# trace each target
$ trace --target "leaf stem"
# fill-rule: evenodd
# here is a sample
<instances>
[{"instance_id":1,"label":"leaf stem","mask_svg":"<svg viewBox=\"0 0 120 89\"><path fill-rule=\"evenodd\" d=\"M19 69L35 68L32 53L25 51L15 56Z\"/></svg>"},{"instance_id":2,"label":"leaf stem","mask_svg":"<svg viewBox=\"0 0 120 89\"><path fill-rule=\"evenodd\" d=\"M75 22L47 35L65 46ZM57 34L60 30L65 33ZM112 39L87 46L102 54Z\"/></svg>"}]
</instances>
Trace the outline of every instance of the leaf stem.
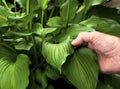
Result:
<instances>
[{"instance_id":1,"label":"leaf stem","mask_svg":"<svg viewBox=\"0 0 120 89\"><path fill-rule=\"evenodd\" d=\"M49 18L51 18L55 9L55 6L54 6L50 13Z\"/></svg>"},{"instance_id":2,"label":"leaf stem","mask_svg":"<svg viewBox=\"0 0 120 89\"><path fill-rule=\"evenodd\" d=\"M5 0L2 0L2 1L6 8L10 11L10 10Z\"/></svg>"},{"instance_id":3,"label":"leaf stem","mask_svg":"<svg viewBox=\"0 0 120 89\"><path fill-rule=\"evenodd\" d=\"M17 11L16 8L16 0L14 0L14 4L15 12Z\"/></svg>"},{"instance_id":4,"label":"leaf stem","mask_svg":"<svg viewBox=\"0 0 120 89\"><path fill-rule=\"evenodd\" d=\"M44 10L42 10L42 14L41 21L42 27L44 24Z\"/></svg>"},{"instance_id":5,"label":"leaf stem","mask_svg":"<svg viewBox=\"0 0 120 89\"><path fill-rule=\"evenodd\" d=\"M37 64L38 64L37 55L37 49L36 51L37 47L36 49L36 43L34 35L30 36L32 37L33 47L34 56L33 54L34 58L34 63Z\"/></svg>"},{"instance_id":6,"label":"leaf stem","mask_svg":"<svg viewBox=\"0 0 120 89\"><path fill-rule=\"evenodd\" d=\"M26 9L26 15L30 14L29 13L29 2L31 1L27 0Z\"/></svg>"}]
</instances>

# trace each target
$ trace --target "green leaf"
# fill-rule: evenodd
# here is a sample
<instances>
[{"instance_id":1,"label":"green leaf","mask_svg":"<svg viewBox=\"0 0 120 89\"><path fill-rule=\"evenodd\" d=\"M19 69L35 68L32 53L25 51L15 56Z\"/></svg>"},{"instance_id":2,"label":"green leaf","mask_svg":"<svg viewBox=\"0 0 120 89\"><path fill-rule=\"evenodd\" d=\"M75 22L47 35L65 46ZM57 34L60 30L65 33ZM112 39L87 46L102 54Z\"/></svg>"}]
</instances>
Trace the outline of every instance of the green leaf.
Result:
<instances>
[{"instance_id":1,"label":"green leaf","mask_svg":"<svg viewBox=\"0 0 120 89\"><path fill-rule=\"evenodd\" d=\"M58 29L56 28L46 28L48 27L45 28L44 29L40 23L36 23L35 25L34 23L33 32L33 33L37 34L43 37L45 37L47 35L52 33Z\"/></svg>"},{"instance_id":2,"label":"green leaf","mask_svg":"<svg viewBox=\"0 0 120 89\"><path fill-rule=\"evenodd\" d=\"M66 2L61 5L60 10L60 16L62 17L63 21L64 23L65 21L65 25L66 24L71 21L74 17L77 10L78 6L79 5L78 0L66 0Z\"/></svg>"},{"instance_id":3,"label":"green leaf","mask_svg":"<svg viewBox=\"0 0 120 89\"><path fill-rule=\"evenodd\" d=\"M30 15L21 14L23 15L12 16L8 16L9 25L22 24L20 23L24 24L22 23L26 24L32 21L33 17L33 14L28 14Z\"/></svg>"},{"instance_id":4,"label":"green leaf","mask_svg":"<svg viewBox=\"0 0 120 89\"><path fill-rule=\"evenodd\" d=\"M49 0L37 0L38 2L38 3L42 9L43 10L47 9Z\"/></svg>"},{"instance_id":5,"label":"green leaf","mask_svg":"<svg viewBox=\"0 0 120 89\"><path fill-rule=\"evenodd\" d=\"M75 88L82 89L95 89L97 84L98 74L98 67L96 61L96 57L95 55L90 49L86 48L79 48L79 49L75 51L73 55L71 55L63 66L63 73L68 80L75 86L77 87Z\"/></svg>"},{"instance_id":6,"label":"green leaf","mask_svg":"<svg viewBox=\"0 0 120 89\"><path fill-rule=\"evenodd\" d=\"M49 18L48 22L47 23L48 26L53 27L62 27L63 23L61 17L56 16L56 17Z\"/></svg>"},{"instance_id":7,"label":"green leaf","mask_svg":"<svg viewBox=\"0 0 120 89\"><path fill-rule=\"evenodd\" d=\"M89 32L96 31L92 28L88 27L84 25L79 24L81 25L78 24L75 24L73 25L72 25L63 31L64 32L60 34L55 37L54 40L61 41L62 41L68 38L68 37L72 37L70 38L75 39L78 35L80 32Z\"/></svg>"},{"instance_id":8,"label":"green leaf","mask_svg":"<svg viewBox=\"0 0 120 89\"><path fill-rule=\"evenodd\" d=\"M46 76L51 79L53 80L57 80L60 76L60 75L59 71L55 68L51 66L47 66L45 72Z\"/></svg>"},{"instance_id":9,"label":"green leaf","mask_svg":"<svg viewBox=\"0 0 120 89\"><path fill-rule=\"evenodd\" d=\"M98 82L96 89L115 89L117 88L112 88L109 84L105 84L99 81Z\"/></svg>"},{"instance_id":10,"label":"green leaf","mask_svg":"<svg viewBox=\"0 0 120 89\"><path fill-rule=\"evenodd\" d=\"M80 24L82 24L95 29L98 31L113 35L118 36L120 36L120 29L119 31L120 27L120 24L118 23L114 20L106 18L99 17L95 16L91 16L90 18L81 22Z\"/></svg>"},{"instance_id":11,"label":"green leaf","mask_svg":"<svg viewBox=\"0 0 120 89\"><path fill-rule=\"evenodd\" d=\"M29 51L33 45L33 44L30 40L29 42L27 41L26 43L26 40L21 38L22 39L16 39L19 40L15 45L15 48L18 50L25 50Z\"/></svg>"},{"instance_id":12,"label":"green leaf","mask_svg":"<svg viewBox=\"0 0 120 89\"><path fill-rule=\"evenodd\" d=\"M27 85L28 87L29 79L29 67L28 67L30 63L30 61L28 57L29 56L27 56L23 54L19 54L17 57L16 61L14 62L13 62L5 57L0 59L0 89L26 89Z\"/></svg>"},{"instance_id":13,"label":"green leaf","mask_svg":"<svg viewBox=\"0 0 120 89\"><path fill-rule=\"evenodd\" d=\"M43 42L42 49L42 53L48 63L59 70L61 73L61 66L65 63L67 56L71 54L72 52L73 54L73 49L71 45L70 38L68 38L68 39L60 43L54 43L46 42L48 41Z\"/></svg>"},{"instance_id":14,"label":"green leaf","mask_svg":"<svg viewBox=\"0 0 120 89\"><path fill-rule=\"evenodd\" d=\"M87 14L88 18L89 17L93 15L95 15L101 17L112 19L118 21L120 24L120 18L119 20L120 15L118 10L114 8L111 8L100 5L96 6L95 6L90 9ZM101 12L102 12L102 13L101 14Z\"/></svg>"},{"instance_id":15,"label":"green leaf","mask_svg":"<svg viewBox=\"0 0 120 89\"><path fill-rule=\"evenodd\" d=\"M27 0L16 0L17 2L18 4L19 2L20 7L24 7L25 9L26 6L27 1L26 3Z\"/></svg>"},{"instance_id":16,"label":"green leaf","mask_svg":"<svg viewBox=\"0 0 120 89\"><path fill-rule=\"evenodd\" d=\"M35 71L36 80L40 83L39 84L43 85L42 86L42 89L46 89L47 85L47 79L45 73L44 73L38 69Z\"/></svg>"},{"instance_id":17,"label":"green leaf","mask_svg":"<svg viewBox=\"0 0 120 89\"><path fill-rule=\"evenodd\" d=\"M105 82L105 83L110 85L114 88L112 89L120 89L120 75L118 74L110 74L112 75L108 75L104 76Z\"/></svg>"},{"instance_id":18,"label":"green leaf","mask_svg":"<svg viewBox=\"0 0 120 89\"><path fill-rule=\"evenodd\" d=\"M8 26L8 16L14 16L14 13L11 12L2 6L0 6L0 27L7 26Z\"/></svg>"},{"instance_id":19,"label":"green leaf","mask_svg":"<svg viewBox=\"0 0 120 89\"><path fill-rule=\"evenodd\" d=\"M85 19L86 18L86 14L90 8L96 5L100 5L105 2L109 0L84 0L82 4L79 8L77 12L77 13L76 17L75 17L73 22L76 23L77 23Z\"/></svg>"},{"instance_id":20,"label":"green leaf","mask_svg":"<svg viewBox=\"0 0 120 89\"><path fill-rule=\"evenodd\" d=\"M6 57L10 59L12 59L16 58L17 54L17 53L13 48L6 44L2 43L0 45L0 59L4 57Z\"/></svg>"}]
</instances>

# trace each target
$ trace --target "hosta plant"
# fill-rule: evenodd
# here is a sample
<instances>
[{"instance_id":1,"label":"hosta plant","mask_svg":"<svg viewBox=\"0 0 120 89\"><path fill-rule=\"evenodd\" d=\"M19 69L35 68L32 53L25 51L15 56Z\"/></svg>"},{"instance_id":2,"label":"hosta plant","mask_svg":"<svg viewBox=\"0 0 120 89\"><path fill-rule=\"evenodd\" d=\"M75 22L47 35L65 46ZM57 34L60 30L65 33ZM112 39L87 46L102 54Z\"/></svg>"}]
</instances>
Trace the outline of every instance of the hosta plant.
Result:
<instances>
[{"instance_id":1,"label":"hosta plant","mask_svg":"<svg viewBox=\"0 0 120 89\"><path fill-rule=\"evenodd\" d=\"M80 47L75 49L72 47L71 42L80 32L89 32L98 31L117 36L120 36L120 30L119 9L106 7L102 5L108 2L107 0L1 0L0 3L0 89L120 89L120 74L105 75L100 73L97 62L97 58L94 52L85 46Z\"/></svg>"}]
</instances>

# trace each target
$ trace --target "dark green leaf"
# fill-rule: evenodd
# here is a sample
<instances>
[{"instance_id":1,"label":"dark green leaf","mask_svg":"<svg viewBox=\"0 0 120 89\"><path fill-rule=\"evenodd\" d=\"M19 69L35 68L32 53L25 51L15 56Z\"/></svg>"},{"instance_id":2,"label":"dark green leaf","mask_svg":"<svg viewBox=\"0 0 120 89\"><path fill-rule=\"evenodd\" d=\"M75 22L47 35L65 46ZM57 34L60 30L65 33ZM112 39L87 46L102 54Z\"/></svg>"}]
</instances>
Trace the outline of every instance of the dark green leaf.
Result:
<instances>
[{"instance_id":1,"label":"dark green leaf","mask_svg":"<svg viewBox=\"0 0 120 89\"><path fill-rule=\"evenodd\" d=\"M73 22L76 23L77 23L85 19L86 18L86 14L89 9L93 6L98 5L100 5L105 2L109 0L84 0L82 4L78 10L77 13L76 17L75 17Z\"/></svg>"},{"instance_id":2,"label":"dark green leaf","mask_svg":"<svg viewBox=\"0 0 120 89\"><path fill-rule=\"evenodd\" d=\"M109 84L104 84L104 83L102 83L102 82L98 81L98 83L96 89L114 89L114 88L112 88ZM116 89L116 88L115 89Z\"/></svg>"},{"instance_id":3,"label":"dark green leaf","mask_svg":"<svg viewBox=\"0 0 120 89\"><path fill-rule=\"evenodd\" d=\"M108 75L104 76L105 82L105 83L110 85L114 88L112 89L120 89L120 75L118 74L111 74L113 75Z\"/></svg>"},{"instance_id":4,"label":"dark green leaf","mask_svg":"<svg viewBox=\"0 0 120 89\"><path fill-rule=\"evenodd\" d=\"M6 44L1 43L0 46L0 59L4 57L6 57L10 59L12 59L16 58L17 53L16 52L13 48Z\"/></svg>"},{"instance_id":5,"label":"dark green leaf","mask_svg":"<svg viewBox=\"0 0 120 89\"><path fill-rule=\"evenodd\" d=\"M46 76L43 72L38 69L35 71L35 74L37 82L38 82L42 85L42 89L46 89L47 85L47 80Z\"/></svg>"},{"instance_id":6,"label":"dark green leaf","mask_svg":"<svg viewBox=\"0 0 120 89\"><path fill-rule=\"evenodd\" d=\"M101 17L112 19L118 21L120 24L120 18L119 20L120 16L119 11L118 10L114 8L110 8L100 5L96 6L95 6L90 9L87 14L88 17L92 16L90 15L95 15ZM102 13L101 14L101 12L102 12Z\"/></svg>"},{"instance_id":7,"label":"dark green leaf","mask_svg":"<svg viewBox=\"0 0 120 89\"><path fill-rule=\"evenodd\" d=\"M33 17L33 14L26 15L24 14L22 15L12 16L8 16L9 25L19 24L22 23L26 24L32 21Z\"/></svg>"},{"instance_id":8,"label":"dark green leaf","mask_svg":"<svg viewBox=\"0 0 120 89\"><path fill-rule=\"evenodd\" d=\"M68 59L64 65L63 68L63 73L66 77L72 84L76 86L76 88L81 89L95 89L97 84L98 72L98 67L96 61L96 57L95 55L90 49L86 48L78 48L80 49L76 50L72 56L68 57Z\"/></svg>"},{"instance_id":9,"label":"dark green leaf","mask_svg":"<svg viewBox=\"0 0 120 89\"><path fill-rule=\"evenodd\" d=\"M111 19L104 18L95 16L91 16L89 19L85 20L79 24L83 24L89 27L96 29L98 31L113 35L118 36L120 36L120 29L119 31L120 27L120 24L115 21Z\"/></svg>"},{"instance_id":10,"label":"dark green leaf","mask_svg":"<svg viewBox=\"0 0 120 89\"><path fill-rule=\"evenodd\" d=\"M60 43L53 43L47 42L43 42L42 49L42 53L48 63L59 70L61 73L61 66L65 63L67 56L71 54L72 52L73 54L73 49L70 42L70 38L68 38L68 39Z\"/></svg>"},{"instance_id":11,"label":"dark green leaf","mask_svg":"<svg viewBox=\"0 0 120 89\"><path fill-rule=\"evenodd\" d=\"M21 54L19 55L18 55L16 60L17 61L13 62L6 58L5 57L0 59L0 89L26 89L27 85L28 87L29 79L29 67L28 67L30 63L30 61L28 57L29 56L23 55L25 54Z\"/></svg>"},{"instance_id":12,"label":"dark green leaf","mask_svg":"<svg viewBox=\"0 0 120 89\"><path fill-rule=\"evenodd\" d=\"M45 72L45 73L47 76L48 77L53 80L55 80L59 78L60 76L59 71L53 67L47 66Z\"/></svg>"}]
</instances>

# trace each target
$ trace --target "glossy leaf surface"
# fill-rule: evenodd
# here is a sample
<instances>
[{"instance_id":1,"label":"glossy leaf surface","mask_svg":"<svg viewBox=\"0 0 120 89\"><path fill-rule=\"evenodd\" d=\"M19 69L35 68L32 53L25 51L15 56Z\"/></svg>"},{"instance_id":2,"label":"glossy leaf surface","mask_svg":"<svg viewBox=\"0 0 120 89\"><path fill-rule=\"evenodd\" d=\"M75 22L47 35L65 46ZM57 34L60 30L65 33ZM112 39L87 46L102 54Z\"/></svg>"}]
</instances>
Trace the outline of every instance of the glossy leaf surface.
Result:
<instances>
[{"instance_id":1,"label":"glossy leaf surface","mask_svg":"<svg viewBox=\"0 0 120 89\"><path fill-rule=\"evenodd\" d=\"M13 62L7 58L5 57L0 59L0 89L26 89L27 85L28 86L29 81L28 77L29 79L29 67L28 67L30 63L30 61L28 57L29 56L23 55L25 54L21 54L19 55L18 55L16 60L17 61Z\"/></svg>"},{"instance_id":2,"label":"glossy leaf surface","mask_svg":"<svg viewBox=\"0 0 120 89\"><path fill-rule=\"evenodd\" d=\"M65 63L67 56L71 54L73 51L73 49L70 42L70 38L68 38L68 39L60 43L56 43L44 42L42 46L42 53L44 57L45 57L47 62L56 68L58 68L60 72L61 70L61 66Z\"/></svg>"},{"instance_id":3,"label":"glossy leaf surface","mask_svg":"<svg viewBox=\"0 0 120 89\"><path fill-rule=\"evenodd\" d=\"M76 50L74 54L72 56L68 57L67 62L63 67L63 73L69 81L79 89L95 89L97 84L98 74L98 67L96 61L96 57L95 55L90 49L86 48L81 48L77 50Z\"/></svg>"}]
</instances>

